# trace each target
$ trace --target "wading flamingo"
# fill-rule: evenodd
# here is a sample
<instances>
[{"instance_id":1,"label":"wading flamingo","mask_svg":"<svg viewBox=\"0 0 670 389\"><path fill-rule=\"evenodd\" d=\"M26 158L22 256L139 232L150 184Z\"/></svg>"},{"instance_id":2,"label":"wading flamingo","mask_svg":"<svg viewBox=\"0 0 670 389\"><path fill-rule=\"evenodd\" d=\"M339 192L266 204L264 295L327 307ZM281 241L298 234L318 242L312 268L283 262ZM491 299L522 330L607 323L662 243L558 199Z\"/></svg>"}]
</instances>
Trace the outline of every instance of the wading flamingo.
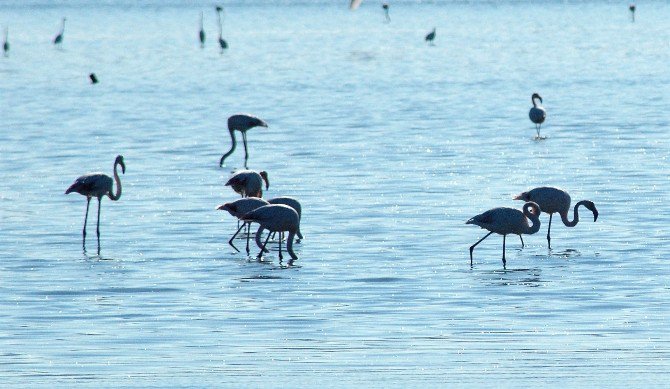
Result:
<instances>
[{"instance_id":1,"label":"wading flamingo","mask_svg":"<svg viewBox=\"0 0 670 389\"><path fill-rule=\"evenodd\" d=\"M558 213L564 225L568 227L575 227L579 221L578 207L583 205L593 213L595 223L598 217L598 212L593 202L588 200L579 201L574 207L573 221L568 221L568 213L570 209L571 198L567 192L561 189L553 187L538 187L526 192L524 192L514 197L514 200L532 201L538 204L542 212L548 213L550 215L547 239L549 248L551 248L550 241L550 232L553 213Z\"/></svg>"},{"instance_id":2,"label":"wading flamingo","mask_svg":"<svg viewBox=\"0 0 670 389\"><path fill-rule=\"evenodd\" d=\"M200 17L200 22L199 27L200 25L199 34L200 47L203 48L205 43L206 37L203 25L203 13L201 10Z\"/></svg>"},{"instance_id":3,"label":"wading flamingo","mask_svg":"<svg viewBox=\"0 0 670 389\"><path fill-rule=\"evenodd\" d=\"M256 209L243 216L241 220L249 222L255 222L260 224L259 231L266 229L272 232L280 232L279 245L279 259L283 259L281 248L282 242L282 233L287 231L289 233L287 239L286 247L289 254L293 260L299 259L293 251L293 241L296 234L299 229L299 217L296 211L292 208L286 205L280 204L270 204ZM269 233L258 255L260 260L270 237Z\"/></svg>"},{"instance_id":4,"label":"wading flamingo","mask_svg":"<svg viewBox=\"0 0 670 389\"><path fill-rule=\"evenodd\" d=\"M537 104L535 100L538 99L542 103L543 101L540 95L534 92L531 99L533 106L529 112L529 117L531 121L535 124L536 128L537 135L536 139L543 139L540 135L541 125L545 121L546 115L546 110L542 106Z\"/></svg>"},{"instance_id":5,"label":"wading flamingo","mask_svg":"<svg viewBox=\"0 0 670 389\"><path fill-rule=\"evenodd\" d=\"M3 52L5 56L7 56L10 48L10 45L8 41L8 27L6 27L5 30L4 34L3 47Z\"/></svg>"},{"instance_id":6,"label":"wading flamingo","mask_svg":"<svg viewBox=\"0 0 670 389\"><path fill-rule=\"evenodd\" d=\"M494 232L503 236L503 254L502 261L504 266L506 265L505 252L505 240L507 234L515 234L521 236L521 234L534 234L540 229L540 222L539 218L540 208L536 203L528 202L523 207L523 212L517 209L504 207L496 208L487 211L468 220L465 224L473 224L489 231L489 233L470 247L471 267L473 258L473 251L475 247ZM530 227L528 223L529 218L533 224Z\"/></svg>"},{"instance_id":7,"label":"wading flamingo","mask_svg":"<svg viewBox=\"0 0 670 389\"><path fill-rule=\"evenodd\" d=\"M62 43L64 34L64 28L66 19L64 16L62 19L62 23L60 31L57 35L53 40L53 42L55 45L59 45Z\"/></svg>"},{"instance_id":8,"label":"wading flamingo","mask_svg":"<svg viewBox=\"0 0 670 389\"><path fill-rule=\"evenodd\" d=\"M98 239L100 235L99 227L100 223L100 212L101 198L106 195L113 201L117 201L121 197L122 189L120 180L117 171L117 166L120 165L123 173L125 174L125 165L123 156L118 155L115 160L113 170L114 179L102 173L90 173L77 178L73 184L65 191L65 195L74 192L86 196L87 202L86 214L84 222L83 233L83 239L85 244L87 219L91 197L97 197L98 201L98 210L97 227L96 231ZM112 193L114 180L116 183L116 193Z\"/></svg>"},{"instance_id":9,"label":"wading flamingo","mask_svg":"<svg viewBox=\"0 0 670 389\"><path fill-rule=\"evenodd\" d=\"M269 205L269 202L259 198L251 197L247 197L232 202L226 203L217 207L217 210L222 210L226 211L231 215L239 219L246 214L264 205ZM234 235L230 238L229 243L235 250L239 251L233 243L233 241L240 231L247 225L247 234L246 251L248 255L250 253L249 242L250 222L244 222L238 229Z\"/></svg>"},{"instance_id":10,"label":"wading flamingo","mask_svg":"<svg viewBox=\"0 0 670 389\"><path fill-rule=\"evenodd\" d=\"M219 35L218 40L220 47L222 51L228 48L228 44L227 43L222 37L222 21L221 12L223 11L223 7L217 6L216 9L217 13L217 17L219 29Z\"/></svg>"},{"instance_id":11,"label":"wading flamingo","mask_svg":"<svg viewBox=\"0 0 670 389\"><path fill-rule=\"evenodd\" d=\"M226 158L234 152L237 144L234 131L241 131L245 152L245 168L247 167L248 153L246 132L250 129L256 127L268 127L266 122L254 116L246 114L236 114L228 118L228 128L232 142L231 149L220 158L220 166L222 166Z\"/></svg>"},{"instance_id":12,"label":"wading flamingo","mask_svg":"<svg viewBox=\"0 0 670 389\"><path fill-rule=\"evenodd\" d=\"M234 191L244 197L256 197L261 198L263 193L262 186L264 181L266 186L266 190L269 189L269 181L267 172L265 171L258 172L250 170L242 170L237 172L226 182L225 186L231 186Z\"/></svg>"},{"instance_id":13,"label":"wading flamingo","mask_svg":"<svg viewBox=\"0 0 670 389\"><path fill-rule=\"evenodd\" d=\"M432 45L434 44L434 40L436 36L436 28L433 28L433 29L430 33L425 36L425 41L431 44Z\"/></svg>"}]
</instances>

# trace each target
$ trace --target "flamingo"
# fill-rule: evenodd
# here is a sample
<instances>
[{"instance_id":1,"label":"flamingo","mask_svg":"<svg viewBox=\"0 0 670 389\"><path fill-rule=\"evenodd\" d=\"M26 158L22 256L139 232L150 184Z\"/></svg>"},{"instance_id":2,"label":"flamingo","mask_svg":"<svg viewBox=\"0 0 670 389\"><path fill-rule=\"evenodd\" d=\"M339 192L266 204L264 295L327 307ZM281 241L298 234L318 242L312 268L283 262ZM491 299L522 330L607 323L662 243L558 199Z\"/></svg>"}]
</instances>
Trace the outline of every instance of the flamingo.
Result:
<instances>
[{"instance_id":1,"label":"flamingo","mask_svg":"<svg viewBox=\"0 0 670 389\"><path fill-rule=\"evenodd\" d=\"M221 157L220 163L220 167L222 166L224 161L229 155L233 153L236 147L236 140L234 132L236 130L241 132L245 151L245 168L247 167L248 153L246 132L250 129L256 127L268 127L266 122L254 116L246 114L236 114L228 117L228 128L232 142L231 149Z\"/></svg>"},{"instance_id":2,"label":"flamingo","mask_svg":"<svg viewBox=\"0 0 670 389\"><path fill-rule=\"evenodd\" d=\"M244 197L255 197L262 198L262 186L264 180L266 185L266 190L269 189L269 181L267 172L265 171L258 172L250 170L242 170L237 172L226 182L225 186L231 186L234 191Z\"/></svg>"},{"instance_id":3,"label":"flamingo","mask_svg":"<svg viewBox=\"0 0 670 389\"><path fill-rule=\"evenodd\" d=\"M62 23L60 31L57 35L53 40L53 43L56 45L60 45L62 42L63 41L64 29L66 19L64 16L62 19Z\"/></svg>"},{"instance_id":4,"label":"flamingo","mask_svg":"<svg viewBox=\"0 0 670 389\"><path fill-rule=\"evenodd\" d=\"M523 207L523 212L514 208L502 207L489 210L468 220L465 224L473 224L489 231L489 233L470 247L471 267L473 258L473 251L475 247L494 232L503 235L503 254L502 261L504 266L506 265L505 252L505 240L507 234L515 234L521 236L521 234L534 234L540 229L540 222L539 218L540 208L535 202L527 202ZM528 218L533 223L531 227L528 224Z\"/></svg>"},{"instance_id":5,"label":"flamingo","mask_svg":"<svg viewBox=\"0 0 670 389\"><path fill-rule=\"evenodd\" d=\"M635 17L636 5L634 4L630 4L629 7L629 9L631 13L632 20L633 22L635 21Z\"/></svg>"},{"instance_id":6,"label":"flamingo","mask_svg":"<svg viewBox=\"0 0 670 389\"><path fill-rule=\"evenodd\" d=\"M96 84L98 83L98 79L95 73L91 73L90 72L89 77L91 84Z\"/></svg>"},{"instance_id":7,"label":"flamingo","mask_svg":"<svg viewBox=\"0 0 670 389\"><path fill-rule=\"evenodd\" d=\"M546 115L546 110L542 106L538 106L535 100L538 98L541 104L543 102L542 97L537 93L533 93L531 99L533 106L529 112L529 117L532 122L535 123L536 127L537 135L536 139L542 139L540 135L541 124L545 121Z\"/></svg>"},{"instance_id":8,"label":"flamingo","mask_svg":"<svg viewBox=\"0 0 670 389\"><path fill-rule=\"evenodd\" d=\"M201 10L200 17L200 22L199 39L201 47L202 49L204 46L206 37L203 26L203 13Z\"/></svg>"},{"instance_id":9,"label":"flamingo","mask_svg":"<svg viewBox=\"0 0 670 389\"><path fill-rule=\"evenodd\" d=\"M537 203L540 207L542 211L550 215L547 237L548 245L550 249L550 232L553 213L558 213L564 225L568 227L575 227L579 221L579 217L578 210L579 206L583 206L592 211L594 218L594 223L598 217L598 212L593 202L588 200L579 201L574 207L573 221L568 221L568 213L570 209L571 197L567 192L561 189L553 187L538 187L526 192L524 192L514 197L515 200L531 201Z\"/></svg>"},{"instance_id":10,"label":"flamingo","mask_svg":"<svg viewBox=\"0 0 670 389\"><path fill-rule=\"evenodd\" d=\"M216 7L219 30L219 34L218 41L222 51L228 48L228 44L227 43L222 37L222 22L221 13L223 10L223 8L219 6Z\"/></svg>"},{"instance_id":11,"label":"flamingo","mask_svg":"<svg viewBox=\"0 0 670 389\"><path fill-rule=\"evenodd\" d=\"M387 3L383 3L382 6L383 9L385 14L385 19L387 23L391 21L389 14L389 4Z\"/></svg>"},{"instance_id":12,"label":"flamingo","mask_svg":"<svg viewBox=\"0 0 670 389\"><path fill-rule=\"evenodd\" d=\"M300 223L298 213L292 208L286 205L280 204L270 204L258 208L242 216L241 220L248 222L255 222L260 224L258 232L266 229L272 232L280 232L279 247L279 259L283 259L281 248L282 241L281 234L286 231L289 232L286 247L289 254L293 260L299 259L293 251L293 240L299 228ZM258 255L258 259L260 260L270 237L270 233L263 244Z\"/></svg>"},{"instance_id":13,"label":"flamingo","mask_svg":"<svg viewBox=\"0 0 670 389\"><path fill-rule=\"evenodd\" d=\"M269 202L259 198L251 197L242 198L232 202L226 203L217 207L217 210L225 210L231 215L239 219L247 213L265 205L269 205ZM250 222L244 222L230 239L229 244L239 252L233 243L234 239L242 229L243 227L247 226L247 238L246 251L248 255L250 253L249 244L249 236Z\"/></svg>"},{"instance_id":14,"label":"flamingo","mask_svg":"<svg viewBox=\"0 0 670 389\"><path fill-rule=\"evenodd\" d=\"M298 200L291 197L276 197L278 198L269 199L268 202L270 204L281 204L286 205L294 209L297 212L300 222L301 218L301 205ZM259 228L255 238L255 242L260 249L262 246L260 239L263 229ZM299 226L296 232L297 237L301 240L305 238L303 236L301 233ZM274 235L273 232L271 239Z\"/></svg>"},{"instance_id":15,"label":"flamingo","mask_svg":"<svg viewBox=\"0 0 670 389\"><path fill-rule=\"evenodd\" d=\"M83 238L85 243L87 219L91 197L98 197L98 215L96 232L99 241L100 233L99 229L100 219L100 210L101 200L103 196L107 195L111 200L116 201L120 199L122 191L121 183L117 171L117 166L120 165L122 169L122 173L125 174L125 165L123 156L118 155L115 160L113 170L114 180L107 175L102 173L90 173L79 177L75 181L65 192L65 194L76 192L87 197L87 202L86 215L85 217L83 231ZM112 194L113 185L113 181L116 181L116 192Z\"/></svg>"},{"instance_id":16,"label":"flamingo","mask_svg":"<svg viewBox=\"0 0 670 389\"><path fill-rule=\"evenodd\" d=\"M436 28L433 28L433 30L425 36L425 41L431 44L432 45L434 44L434 40L436 36Z\"/></svg>"},{"instance_id":17,"label":"flamingo","mask_svg":"<svg viewBox=\"0 0 670 389\"><path fill-rule=\"evenodd\" d=\"M3 52L5 56L7 56L10 48L10 45L8 41L8 27L6 27L5 30L4 35L3 48Z\"/></svg>"}]
</instances>

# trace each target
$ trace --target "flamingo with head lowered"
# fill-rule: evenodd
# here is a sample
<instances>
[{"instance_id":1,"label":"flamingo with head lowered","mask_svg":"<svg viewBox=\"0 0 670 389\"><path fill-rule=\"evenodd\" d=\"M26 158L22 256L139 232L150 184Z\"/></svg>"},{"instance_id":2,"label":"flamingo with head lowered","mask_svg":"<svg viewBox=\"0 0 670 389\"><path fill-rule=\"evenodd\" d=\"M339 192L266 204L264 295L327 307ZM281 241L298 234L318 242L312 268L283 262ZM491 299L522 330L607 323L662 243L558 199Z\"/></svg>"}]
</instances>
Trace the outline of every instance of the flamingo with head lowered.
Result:
<instances>
[{"instance_id":1,"label":"flamingo with head lowered","mask_svg":"<svg viewBox=\"0 0 670 389\"><path fill-rule=\"evenodd\" d=\"M252 170L240 170L234 174L226 183L225 186L231 186L232 189L243 197L255 197L262 198L263 190L262 191L263 182L265 182L266 190L269 189L269 182L268 175L266 171L257 172Z\"/></svg>"},{"instance_id":2,"label":"flamingo with head lowered","mask_svg":"<svg viewBox=\"0 0 670 389\"><path fill-rule=\"evenodd\" d=\"M268 202L262 199L253 197L248 197L246 198L242 198L232 202L226 203L217 207L217 210L225 210L231 215L239 219L246 214L262 206L270 204ZM247 234L246 251L248 255L250 252L249 244L250 222L244 222L238 229L234 235L230 238L229 243L235 250L239 251L233 243L234 239L242 229L243 227L247 226Z\"/></svg>"},{"instance_id":3,"label":"flamingo with head lowered","mask_svg":"<svg viewBox=\"0 0 670 389\"><path fill-rule=\"evenodd\" d=\"M259 231L266 229L272 232L280 232L279 245L279 256L280 260L283 258L281 249L282 241L282 232L288 232L286 247L289 254L293 260L298 259L297 255L293 252L293 240L300 226L300 221L297 212L292 208L286 205L280 204L272 204L260 207L244 215L241 220L249 222L255 222L260 224ZM258 255L260 260L270 237L269 233Z\"/></svg>"},{"instance_id":4,"label":"flamingo with head lowered","mask_svg":"<svg viewBox=\"0 0 670 389\"><path fill-rule=\"evenodd\" d=\"M470 251L471 267L473 259L473 251L475 247L494 232L503 236L503 254L502 261L504 266L506 265L505 252L505 240L507 234L513 234L521 236L521 234L534 234L540 229L540 222L539 218L540 208L536 203L528 202L523 206L523 212L517 209L504 207L496 208L487 211L468 220L465 224L473 224L489 231L489 233L470 247ZM530 219L532 225L527 224Z\"/></svg>"},{"instance_id":5,"label":"flamingo with head lowered","mask_svg":"<svg viewBox=\"0 0 670 389\"><path fill-rule=\"evenodd\" d=\"M256 127L268 127L267 123L258 117L246 114L237 114L229 117L228 122L228 128L231 138L232 144L230 150L223 155L220 160L220 166L222 166L226 158L233 153L236 148L237 143L234 132L237 131L241 132L245 151L245 168L247 167L248 153L246 132L250 129Z\"/></svg>"},{"instance_id":6,"label":"flamingo with head lowered","mask_svg":"<svg viewBox=\"0 0 670 389\"><path fill-rule=\"evenodd\" d=\"M96 231L98 239L100 235L100 210L101 200L104 195L108 196L111 200L116 201L120 199L122 191L121 183L117 171L117 166L121 166L122 171L125 175L125 165L123 156L118 155L115 160L113 170L114 179L103 173L90 173L79 177L75 181L64 193L67 194L74 192L86 196L87 202L86 214L84 222L83 233L83 239L85 244L87 219L91 197L97 197L98 201L98 208L97 227ZM113 182L116 182L116 192L113 194Z\"/></svg>"},{"instance_id":7,"label":"flamingo with head lowered","mask_svg":"<svg viewBox=\"0 0 670 389\"><path fill-rule=\"evenodd\" d=\"M578 207L583 206L592 211L594 218L594 223L597 219L599 214L593 202L589 200L583 200L578 202L574 207L573 221L568 220L568 213L570 209L571 197L567 192L561 189L553 187L538 187L526 192L524 192L514 197L515 200L530 201L537 203L540 207L542 212L550 214L549 224L547 238L549 248L551 248L550 241L550 233L552 218L554 213L558 213L564 225L568 227L575 227L579 221Z\"/></svg>"}]
</instances>

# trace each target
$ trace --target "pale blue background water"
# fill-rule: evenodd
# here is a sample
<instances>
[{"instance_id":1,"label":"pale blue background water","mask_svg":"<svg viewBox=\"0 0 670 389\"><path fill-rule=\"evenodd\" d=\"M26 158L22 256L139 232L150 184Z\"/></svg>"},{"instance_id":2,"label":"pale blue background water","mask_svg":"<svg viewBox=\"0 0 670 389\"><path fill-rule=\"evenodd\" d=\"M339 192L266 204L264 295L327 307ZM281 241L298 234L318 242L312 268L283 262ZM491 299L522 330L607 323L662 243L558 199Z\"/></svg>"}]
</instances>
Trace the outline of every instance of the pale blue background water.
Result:
<instances>
[{"instance_id":1,"label":"pale blue background water","mask_svg":"<svg viewBox=\"0 0 670 389\"><path fill-rule=\"evenodd\" d=\"M380 3L368 0L353 14L340 2L246 2L226 5L224 33L231 50L219 54L213 5L207 2L103 2L10 2L0 3L0 26L10 25L11 56L0 59L0 371L2 385L181 386L374 386L465 385L638 386L667 384L670 352L669 179L670 4L661 1L640 3L634 24L624 2L391 3L391 24L384 24ZM249 131L250 168L269 171L271 186L266 196L292 195L302 200L304 241L296 246L300 259L290 268L273 253L262 263L235 252L226 244L237 223L214 207L237 197L223 183L244 158L240 148L221 170L217 162L229 144L225 120L235 112L251 112L267 120L271 127ZM521 251L517 238L508 239L508 269L501 267L501 237L493 236L476 248L474 267L469 266L468 247L485 233L464 221L494 206L522 206L510 196L538 185L562 186L576 199L593 199L602 215L595 224L588 215L575 229L553 224L553 251L547 250L545 215L542 228ZM124 154L127 166L120 202L102 201L101 258L95 254L93 211L87 254L80 249L85 198L62 193L79 174L98 170L110 174L115 154ZM527 117L532 91L542 94L548 113L543 142L533 142L534 128ZM199 10L205 10L207 45L202 51L196 41ZM68 18L62 50L50 44L64 15ZM436 26L436 47L424 45L423 36ZM88 84L89 72L98 74L99 85Z\"/></svg>"}]
</instances>

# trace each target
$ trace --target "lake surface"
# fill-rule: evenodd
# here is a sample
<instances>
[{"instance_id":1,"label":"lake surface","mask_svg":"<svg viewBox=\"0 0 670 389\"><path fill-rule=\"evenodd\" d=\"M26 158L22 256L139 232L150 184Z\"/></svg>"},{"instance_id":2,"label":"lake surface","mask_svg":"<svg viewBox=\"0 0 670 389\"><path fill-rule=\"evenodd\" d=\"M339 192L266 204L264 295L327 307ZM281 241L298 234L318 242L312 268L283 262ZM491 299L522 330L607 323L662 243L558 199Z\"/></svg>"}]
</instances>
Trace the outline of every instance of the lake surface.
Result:
<instances>
[{"instance_id":1,"label":"lake surface","mask_svg":"<svg viewBox=\"0 0 670 389\"><path fill-rule=\"evenodd\" d=\"M670 136L670 3L655 0L638 5L635 23L622 2L391 2L389 24L378 2L367 1L354 13L345 2L232 2L225 6L224 37L231 47L222 55L217 46L216 14L210 2L8 2L0 3L0 26L9 25L10 56L0 59L0 375L7 386L233 386L237 387L450 386L666 386L670 367ZM226 243L237 227L235 219L214 207L239 197L223 184L234 170L244 167L242 146L219 169L218 160L230 145L225 119L236 112L250 112L266 120L270 127L249 130L249 168L269 171L267 198L290 195L301 200L303 241L295 245L299 261L279 261L276 249L260 261L235 251ZM507 268L501 265L502 238L494 234L476 248L471 268L468 250L486 231L463 223L474 215L497 206L522 207L511 196L543 184L568 189L574 201L592 199L601 213L596 224L582 207L582 222L569 230L554 217L551 251L546 244L547 214L537 235L507 240ZM76 177L92 170L111 174L115 155L123 153L127 167L121 201L102 200L100 255L95 240L96 201L92 201L86 251L81 251L85 197L63 193ZM531 93L541 93L548 115L539 142L528 116ZM201 49L197 40L199 11L205 11L206 46ZM59 50L50 43L67 16L63 46ZM436 26L435 46L426 45L422 38ZM91 86L87 75L94 71L101 83Z\"/></svg>"}]
</instances>

